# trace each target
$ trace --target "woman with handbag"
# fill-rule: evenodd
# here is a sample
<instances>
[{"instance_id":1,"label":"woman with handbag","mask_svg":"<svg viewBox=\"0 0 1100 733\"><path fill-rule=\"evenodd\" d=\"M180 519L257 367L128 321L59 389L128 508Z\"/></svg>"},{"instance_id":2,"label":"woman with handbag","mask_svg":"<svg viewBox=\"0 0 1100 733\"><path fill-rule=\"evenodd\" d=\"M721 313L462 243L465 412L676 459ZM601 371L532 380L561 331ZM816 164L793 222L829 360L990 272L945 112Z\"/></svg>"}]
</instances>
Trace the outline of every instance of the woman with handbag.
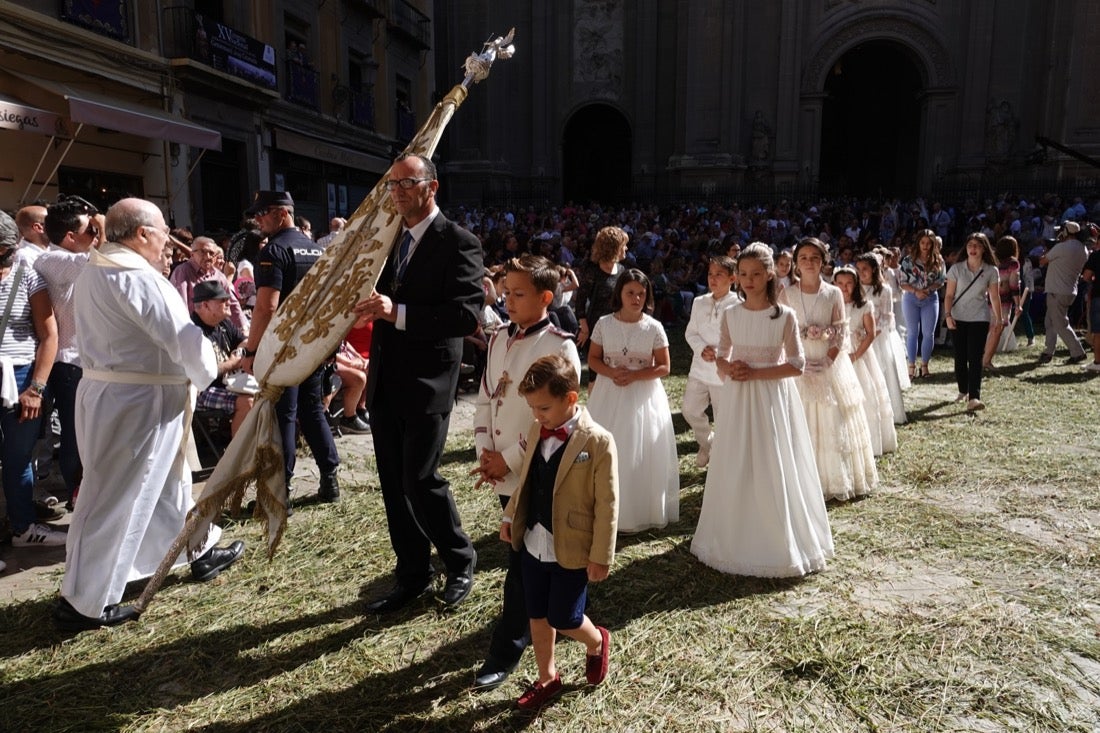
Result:
<instances>
[{"instance_id":1,"label":"woman with handbag","mask_svg":"<svg viewBox=\"0 0 1100 733\"><path fill-rule=\"evenodd\" d=\"M0 417L2 477L13 546L20 547L65 545L67 534L37 521L33 497L34 476L31 463L33 449L39 434L43 396L57 350L57 329L46 283L26 261L16 257L18 233L12 218L0 211L0 364ZM95 224L89 217L84 227L94 229Z\"/></svg>"},{"instance_id":2,"label":"woman with handbag","mask_svg":"<svg viewBox=\"0 0 1100 733\"><path fill-rule=\"evenodd\" d=\"M985 405L981 400L982 363L985 344L992 327L998 338L1002 323L1000 292L1000 279L992 246L986 234L978 232L968 236L965 248L966 259L955 263L947 273L947 283L944 305L947 327L954 332L955 372L958 389L957 402L967 401L966 410L972 412L984 409Z\"/></svg>"}]
</instances>

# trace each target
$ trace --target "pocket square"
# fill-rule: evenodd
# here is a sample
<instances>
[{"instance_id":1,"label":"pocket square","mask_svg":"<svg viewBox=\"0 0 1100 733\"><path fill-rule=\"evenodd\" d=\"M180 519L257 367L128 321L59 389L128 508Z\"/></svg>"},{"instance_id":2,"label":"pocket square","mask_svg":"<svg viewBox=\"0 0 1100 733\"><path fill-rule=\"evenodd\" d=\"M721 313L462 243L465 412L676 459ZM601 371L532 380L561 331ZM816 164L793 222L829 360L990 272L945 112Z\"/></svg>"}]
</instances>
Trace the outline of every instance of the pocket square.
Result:
<instances>
[{"instance_id":1,"label":"pocket square","mask_svg":"<svg viewBox=\"0 0 1100 733\"><path fill-rule=\"evenodd\" d=\"M579 463L588 461L591 457L587 451L581 451L577 456L575 462Z\"/></svg>"}]
</instances>

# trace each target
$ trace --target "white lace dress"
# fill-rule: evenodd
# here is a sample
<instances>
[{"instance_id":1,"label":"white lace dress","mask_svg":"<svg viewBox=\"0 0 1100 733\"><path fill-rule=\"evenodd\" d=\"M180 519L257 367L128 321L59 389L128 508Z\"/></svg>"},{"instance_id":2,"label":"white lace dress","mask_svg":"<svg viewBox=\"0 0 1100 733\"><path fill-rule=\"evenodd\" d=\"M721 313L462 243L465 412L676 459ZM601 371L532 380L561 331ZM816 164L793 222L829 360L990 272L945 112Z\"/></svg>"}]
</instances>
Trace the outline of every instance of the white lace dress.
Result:
<instances>
[{"instance_id":1,"label":"white lace dress","mask_svg":"<svg viewBox=\"0 0 1100 733\"><path fill-rule=\"evenodd\" d=\"M873 305L878 332L872 345L889 389L895 424L905 424L906 416L901 393L912 385L907 372L906 354L903 342L895 327L895 311L893 298L888 286L884 285L880 293L876 296L870 287L863 287L864 298Z\"/></svg>"},{"instance_id":2,"label":"white lace dress","mask_svg":"<svg viewBox=\"0 0 1100 733\"><path fill-rule=\"evenodd\" d=\"M848 323L841 292L835 286L822 282L817 293L806 295L798 285L783 289L779 300L791 306L798 320L807 366L797 381L815 451L816 461L825 498L843 501L870 494L877 486L878 480L866 418L862 409L863 393L849 359L839 358L829 365L827 353L830 348L848 349Z\"/></svg>"},{"instance_id":3,"label":"white lace dress","mask_svg":"<svg viewBox=\"0 0 1100 733\"><path fill-rule=\"evenodd\" d=\"M614 435L618 457L619 487L618 530L625 533L663 527L679 519L679 468L671 410L661 379L640 380L622 387L615 385L611 379L600 376L593 385L588 400L588 410L593 419ZM668 346L667 336L660 322L646 314L637 323L626 323L610 314L599 319L591 335L592 341L601 345L605 362L612 366L636 370L653 366L653 350Z\"/></svg>"},{"instance_id":4,"label":"white lace dress","mask_svg":"<svg viewBox=\"0 0 1100 733\"><path fill-rule=\"evenodd\" d=\"M824 569L827 559L833 558L833 541L806 420L794 378L724 382L703 501L690 551L708 566L727 573L763 577L793 577ZM794 313L782 307L780 317L772 319L773 308L755 312L738 303L723 312L719 353L757 368L789 363L801 367L803 359Z\"/></svg>"},{"instance_id":5,"label":"white lace dress","mask_svg":"<svg viewBox=\"0 0 1100 733\"><path fill-rule=\"evenodd\" d=\"M890 287L892 300L892 312L895 316L893 328L903 344L907 325L904 320L904 312L901 305L902 293L900 282L900 271L896 268L890 268L882 267L883 282ZM908 389L910 385L906 381L903 388ZM904 351L902 355L904 361Z\"/></svg>"},{"instance_id":6,"label":"white lace dress","mask_svg":"<svg viewBox=\"0 0 1100 733\"><path fill-rule=\"evenodd\" d=\"M853 366L864 395L863 408L870 434L873 454L877 457L897 450L897 435L894 423L894 416L886 381L872 345L860 358L853 360ZM862 307L857 307L854 303L846 304L849 318L850 349L853 353L865 337L864 317L869 313L874 317L874 306L866 301Z\"/></svg>"}]
</instances>

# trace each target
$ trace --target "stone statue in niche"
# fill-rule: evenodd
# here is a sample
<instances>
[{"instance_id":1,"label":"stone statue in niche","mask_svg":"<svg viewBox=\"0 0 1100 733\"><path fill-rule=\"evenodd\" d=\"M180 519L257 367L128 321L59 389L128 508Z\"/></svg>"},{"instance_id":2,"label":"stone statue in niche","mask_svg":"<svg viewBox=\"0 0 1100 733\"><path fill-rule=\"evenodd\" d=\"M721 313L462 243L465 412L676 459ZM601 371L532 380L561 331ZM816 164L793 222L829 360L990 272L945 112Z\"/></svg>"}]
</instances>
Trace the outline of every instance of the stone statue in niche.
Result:
<instances>
[{"instance_id":1,"label":"stone statue in niche","mask_svg":"<svg viewBox=\"0 0 1100 733\"><path fill-rule=\"evenodd\" d=\"M751 160L752 164L759 164L766 163L770 157L770 139L772 131L767 123L761 110L757 110L755 114L752 127Z\"/></svg>"},{"instance_id":2,"label":"stone statue in niche","mask_svg":"<svg viewBox=\"0 0 1100 733\"><path fill-rule=\"evenodd\" d=\"M1001 100L991 99L986 111L986 153L989 158L995 160L1003 160L1007 159L1015 144L1019 126L1019 120L1013 112L1011 104L1008 100Z\"/></svg>"}]
</instances>

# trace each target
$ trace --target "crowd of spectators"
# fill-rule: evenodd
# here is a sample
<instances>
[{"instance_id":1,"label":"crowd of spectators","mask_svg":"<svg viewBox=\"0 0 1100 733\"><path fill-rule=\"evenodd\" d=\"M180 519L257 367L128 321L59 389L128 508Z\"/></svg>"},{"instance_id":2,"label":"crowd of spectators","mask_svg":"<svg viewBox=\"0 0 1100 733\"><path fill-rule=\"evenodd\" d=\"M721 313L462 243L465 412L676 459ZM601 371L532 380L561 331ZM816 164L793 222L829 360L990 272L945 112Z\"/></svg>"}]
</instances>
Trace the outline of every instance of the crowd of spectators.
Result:
<instances>
[{"instance_id":1,"label":"crowd of spectators","mask_svg":"<svg viewBox=\"0 0 1100 733\"><path fill-rule=\"evenodd\" d=\"M933 229L942 239L942 250L949 264L964 246L968 233L981 232L994 241L1011 234L1020 244L1021 254L1032 257L1037 266L1045 243L1055 238L1055 229L1062 221L1100 220L1100 197L1069 198L1053 193L1030 199L1007 192L994 198L941 201L924 198L878 200L850 198L800 201L614 206L566 204L559 207L457 207L445 213L471 230L483 243L486 267L492 270L518 254L531 252L578 271L589 260L596 233L605 226L619 226L631 237L622 264L643 270L653 278L658 303L657 314L664 322L686 321L692 298L706 290L707 259L712 255L734 253L754 240L770 245L777 254L792 247L804 236L816 236L828 245L835 261L847 262L880 244L904 252L920 230Z\"/></svg>"}]
</instances>

